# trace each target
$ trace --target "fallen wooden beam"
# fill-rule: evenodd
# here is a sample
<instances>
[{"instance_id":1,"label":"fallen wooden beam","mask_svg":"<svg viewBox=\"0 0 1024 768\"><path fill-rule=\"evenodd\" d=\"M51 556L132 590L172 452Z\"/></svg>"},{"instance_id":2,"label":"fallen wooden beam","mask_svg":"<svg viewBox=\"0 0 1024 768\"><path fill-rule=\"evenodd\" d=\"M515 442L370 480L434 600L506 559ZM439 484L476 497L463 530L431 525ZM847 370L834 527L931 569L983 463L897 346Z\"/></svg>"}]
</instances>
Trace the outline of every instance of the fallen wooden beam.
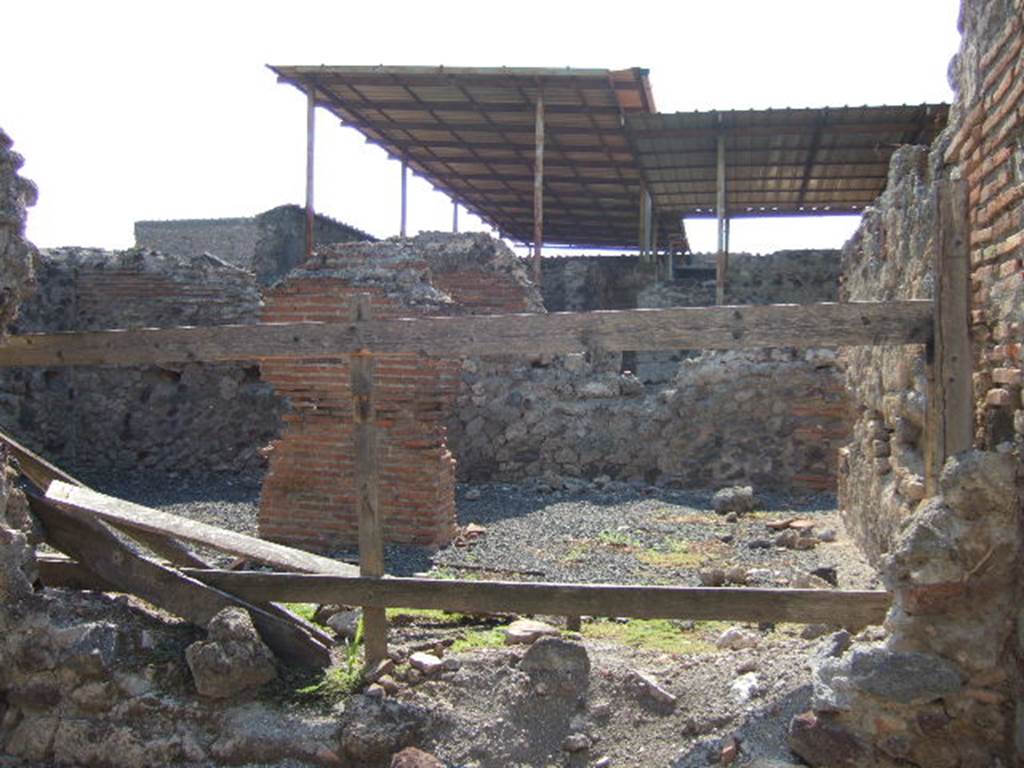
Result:
<instances>
[{"instance_id":1,"label":"fallen wooden beam","mask_svg":"<svg viewBox=\"0 0 1024 768\"><path fill-rule=\"evenodd\" d=\"M120 591L116 585L106 580L71 558L61 555L41 554L37 553L35 562L40 582L44 587L112 592Z\"/></svg>"},{"instance_id":2,"label":"fallen wooden beam","mask_svg":"<svg viewBox=\"0 0 1024 768\"><path fill-rule=\"evenodd\" d=\"M81 488L85 485L58 467L45 460L4 433L0 431L0 442L6 445L18 462L21 472L43 495L52 481L58 480ZM116 529L126 534L172 564L201 568L211 568L209 563L169 536L158 533L114 525ZM315 637L327 647L332 643L332 638L321 630L285 608L271 603L259 602L259 607L277 617L297 624ZM108 588L100 585L88 588L103 590ZM53 568L67 567L58 565Z\"/></svg>"},{"instance_id":3,"label":"fallen wooden beam","mask_svg":"<svg viewBox=\"0 0 1024 768\"><path fill-rule=\"evenodd\" d=\"M296 549L174 515L99 493L90 489L71 485L60 481L53 481L47 490L46 498L64 508L81 514L94 516L134 531L149 531L203 545L291 571L352 576L358 574L358 569L354 566Z\"/></svg>"},{"instance_id":4,"label":"fallen wooden beam","mask_svg":"<svg viewBox=\"0 0 1024 768\"><path fill-rule=\"evenodd\" d=\"M13 336L0 343L0 366L129 365L201 361L209 362L263 359L339 358L360 350L382 353L411 352L441 357L560 354L597 348L612 351L789 347L797 348L926 343L933 333L931 301L896 301L793 305L727 306L540 314L485 315L386 319L354 323L297 323L78 332Z\"/></svg>"},{"instance_id":5,"label":"fallen wooden beam","mask_svg":"<svg viewBox=\"0 0 1024 768\"><path fill-rule=\"evenodd\" d=\"M354 604L382 607L428 608L468 613L511 612L525 614L613 616L648 619L661 618L763 622L825 623L855 629L882 622L891 602L887 592L863 591L642 586L433 580L405 578L351 578L317 575L184 569L188 573L203 582L245 597L285 601Z\"/></svg>"},{"instance_id":6,"label":"fallen wooden beam","mask_svg":"<svg viewBox=\"0 0 1024 768\"><path fill-rule=\"evenodd\" d=\"M98 578L98 582L120 591L136 595L156 606L204 627L216 613L228 606L239 606L248 610L259 633L270 648L285 661L306 666L325 667L331 663L330 649L310 632L293 622L272 615L256 605L143 557L122 543L100 520L66 511L45 499L30 494L29 500L32 511L45 529L47 543L75 560Z\"/></svg>"},{"instance_id":7,"label":"fallen wooden beam","mask_svg":"<svg viewBox=\"0 0 1024 768\"><path fill-rule=\"evenodd\" d=\"M21 473L44 495L52 481L56 480L79 487L87 487L83 483L30 450L8 435L0 431L0 440L17 460ZM176 541L160 534L142 531L128 532L131 537L171 563L201 568L209 567L209 564Z\"/></svg>"}]
</instances>

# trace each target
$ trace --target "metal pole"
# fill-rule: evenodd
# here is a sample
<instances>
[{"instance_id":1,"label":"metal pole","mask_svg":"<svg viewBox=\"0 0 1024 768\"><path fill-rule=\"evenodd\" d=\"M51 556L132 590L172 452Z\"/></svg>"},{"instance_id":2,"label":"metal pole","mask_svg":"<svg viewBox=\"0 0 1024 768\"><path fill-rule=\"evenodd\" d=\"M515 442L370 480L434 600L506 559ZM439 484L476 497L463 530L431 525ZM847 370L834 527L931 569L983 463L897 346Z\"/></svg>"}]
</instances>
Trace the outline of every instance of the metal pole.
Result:
<instances>
[{"instance_id":1,"label":"metal pole","mask_svg":"<svg viewBox=\"0 0 1024 768\"><path fill-rule=\"evenodd\" d=\"M401 164L401 209L400 232L400 237L405 238L407 234L407 171L408 169L407 162L403 160Z\"/></svg>"},{"instance_id":2,"label":"metal pole","mask_svg":"<svg viewBox=\"0 0 1024 768\"><path fill-rule=\"evenodd\" d=\"M311 257L314 247L314 170L315 116L315 108L316 104L314 87L310 85L307 89L307 142L306 165L306 197L305 201L306 215L306 258Z\"/></svg>"},{"instance_id":3,"label":"metal pole","mask_svg":"<svg viewBox=\"0 0 1024 768\"><path fill-rule=\"evenodd\" d=\"M453 201L453 212L452 229L453 233L459 233L459 205L457 201Z\"/></svg>"},{"instance_id":4,"label":"metal pole","mask_svg":"<svg viewBox=\"0 0 1024 768\"><path fill-rule=\"evenodd\" d=\"M543 170L544 148L544 108L543 95L538 92L535 113L535 157L534 180L534 222L533 243L534 247L533 260L533 276L535 284L539 286L541 282L541 253L543 241Z\"/></svg>"},{"instance_id":5,"label":"metal pole","mask_svg":"<svg viewBox=\"0 0 1024 768\"><path fill-rule=\"evenodd\" d=\"M725 157L725 137L720 132L717 142L717 189L716 208L718 232L718 246L716 258L716 303L720 305L725 303L725 287L728 264L728 221L726 217L726 180Z\"/></svg>"}]
</instances>

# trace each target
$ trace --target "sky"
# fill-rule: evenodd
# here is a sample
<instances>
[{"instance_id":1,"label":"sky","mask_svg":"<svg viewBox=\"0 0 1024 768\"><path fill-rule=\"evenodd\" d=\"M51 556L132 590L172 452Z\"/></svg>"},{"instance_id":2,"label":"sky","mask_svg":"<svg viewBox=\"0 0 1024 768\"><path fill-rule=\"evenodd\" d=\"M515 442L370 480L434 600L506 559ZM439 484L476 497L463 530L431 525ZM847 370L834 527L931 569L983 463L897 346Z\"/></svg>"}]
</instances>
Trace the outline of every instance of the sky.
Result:
<instances>
[{"instance_id":1,"label":"sky","mask_svg":"<svg viewBox=\"0 0 1024 768\"><path fill-rule=\"evenodd\" d=\"M174 2L17 0L4 8L4 43L0 48L0 124L27 160L22 173L38 185L41 197L29 216L28 235L39 246L131 247L135 220L249 216L284 203L303 203L305 172L305 97L292 87L278 83L265 64L648 67L658 111L900 104L948 101L947 66L958 45L958 0L676 0L670 3L536 2L391 2L180 0ZM400 165L326 112L317 110L316 210L383 238L398 233L400 209ZM734 220L731 229L732 251L766 252L790 247L838 247L856 229L858 217ZM409 177L409 231L451 229L452 203L419 177ZM688 231L695 251L714 250L714 222L689 222ZM490 229L463 211L459 229Z\"/></svg>"}]
</instances>

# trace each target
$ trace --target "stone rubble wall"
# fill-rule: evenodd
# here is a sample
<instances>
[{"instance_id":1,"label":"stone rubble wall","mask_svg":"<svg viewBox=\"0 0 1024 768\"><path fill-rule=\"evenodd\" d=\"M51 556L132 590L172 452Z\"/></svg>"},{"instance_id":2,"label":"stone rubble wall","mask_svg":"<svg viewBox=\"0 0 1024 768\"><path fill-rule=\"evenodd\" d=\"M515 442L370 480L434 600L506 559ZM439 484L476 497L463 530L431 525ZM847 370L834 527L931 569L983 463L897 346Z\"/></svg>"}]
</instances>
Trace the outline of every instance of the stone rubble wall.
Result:
<instances>
[{"instance_id":1,"label":"stone rubble wall","mask_svg":"<svg viewBox=\"0 0 1024 768\"><path fill-rule=\"evenodd\" d=\"M1021 529L1024 494L1024 404L1021 400L1021 320L1024 316L1024 184L1020 170L1024 138L1024 2L1020 0L963 0L960 18L961 48L949 71L956 95L949 126L930 148L905 148L893 156L888 187L844 251L844 295L851 299L928 298L933 295L938 191L943 179L963 179L967 187L975 428L974 449L948 459L942 471L937 495L925 498L921 439L925 406L923 349L848 350L846 375L859 413L852 442L841 457L840 502L849 528L878 565L894 603L886 618L887 638L876 646L815 663L813 710L793 720L789 745L812 766L916 766L920 768L1019 765L1024 758L1024 700Z\"/></svg>"},{"instance_id":2,"label":"stone rubble wall","mask_svg":"<svg viewBox=\"0 0 1024 768\"><path fill-rule=\"evenodd\" d=\"M372 316L379 318L422 315L542 311L539 296L528 281L524 267L501 242L480 234L447 235L426 233L411 239L327 246L268 293L263 321L350 321L354 296L370 292ZM259 522L261 536L315 549L354 545L358 538L351 458L353 410L347 361L264 361L262 375L292 405L281 436L272 444L269 467L261 495ZM376 418L381 429L379 502L387 541L436 547L448 543L455 530L455 463L446 440L446 426L459 384L457 362L404 353L376 356Z\"/></svg>"},{"instance_id":3,"label":"stone rubble wall","mask_svg":"<svg viewBox=\"0 0 1024 768\"><path fill-rule=\"evenodd\" d=\"M582 353L541 361L464 361L462 386L456 404L456 418L450 425L450 442L457 457L459 477L465 480L516 480L548 474L587 479L606 474L613 479L665 484L689 488L715 488L744 482L775 490L834 491L837 451L850 434L848 404L832 352L816 351L767 350L748 352L707 353L683 362L675 379L668 387L645 387L632 373L619 373L619 356L591 361Z\"/></svg>"},{"instance_id":4,"label":"stone rubble wall","mask_svg":"<svg viewBox=\"0 0 1024 768\"><path fill-rule=\"evenodd\" d=\"M209 253L231 264L255 272L260 285L270 285L305 260L305 210L296 205L283 205L252 217L214 219L137 221L134 226L136 247L187 256ZM320 245L342 242L375 240L370 235L323 215L317 214L314 219L314 241Z\"/></svg>"},{"instance_id":5,"label":"stone rubble wall","mask_svg":"<svg viewBox=\"0 0 1024 768\"><path fill-rule=\"evenodd\" d=\"M86 476L140 470L190 474L258 471L263 461L257 450L275 434L284 405L260 379L256 365L194 364L127 367L81 367L0 369L0 425L55 462ZM137 249L120 252L67 248L43 252L39 259L39 292L23 304L16 332L41 332L256 322L261 299L252 274L207 255L178 257Z\"/></svg>"},{"instance_id":6,"label":"stone rubble wall","mask_svg":"<svg viewBox=\"0 0 1024 768\"><path fill-rule=\"evenodd\" d=\"M675 281L657 281L653 268L643 264L638 256L592 257L555 257L542 259L542 289L545 307L552 312L675 306L707 306L715 303L715 254L692 254L690 266L683 264L683 257L676 256L677 273ZM743 253L730 254L726 292L727 304L805 303L837 301L840 271L839 251L830 249L786 250L763 255ZM690 271L699 270L699 276L687 277L688 266Z\"/></svg>"}]
</instances>

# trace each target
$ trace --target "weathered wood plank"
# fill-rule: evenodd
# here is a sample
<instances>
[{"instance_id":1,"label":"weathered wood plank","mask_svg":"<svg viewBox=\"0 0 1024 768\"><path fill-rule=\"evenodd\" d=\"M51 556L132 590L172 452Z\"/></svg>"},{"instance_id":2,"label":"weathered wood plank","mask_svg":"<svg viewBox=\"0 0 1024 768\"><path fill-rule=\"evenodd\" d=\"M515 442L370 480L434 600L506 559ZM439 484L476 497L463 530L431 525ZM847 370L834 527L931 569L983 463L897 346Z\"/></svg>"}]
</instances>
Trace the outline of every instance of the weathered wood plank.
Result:
<instances>
[{"instance_id":1,"label":"weathered wood plank","mask_svg":"<svg viewBox=\"0 0 1024 768\"><path fill-rule=\"evenodd\" d=\"M458 581L400 578L370 579L297 574L186 570L196 578L240 595L290 601L373 605L383 607L428 608L464 612L514 612L523 614L617 616L648 619L661 618L771 622L824 623L856 628L881 623L890 604L889 593L872 591L721 588L688 588L653 586L583 585L513 582Z\"/></svg>"},{"instance_id":2,"label":"weathered wood plank","mask_svg":"<svg viewBox=\"0 0 1024 768\"><path fill-rule=\"evenodd\" d=\"M928 398L926 427L924 440L926 487L929 494L938 493L938 477L947 458L972 446L974 437L972 376L973 368L969 313L970 293L970 261L967 213L968 209L966 185L963 180L946 178L939 187L939 227L936 238L935 259L934 339L928 350L927 363Z\"/></svg>"},{"instance_id":3,"label":"weathered wood plank","mask_svg":"<svg viewBox=\"0 0 1024 768\"><path fill-rule=\"evenodd\" d=\"M71 558L61 555L36 554L36 566L40 581L45 587L112 592L120 591L118 586L106 580Z\"/></svg>"},{"instance_id":4,"label":"weathered wood plank","mask_svg":"<svg viewBox=\"0 0 1024 768\"><path fill-rule=\"evenodd\" d=\"M379 506L379 436L375 423L376 402L374 384L376 367L373 354L361 350L350 357L350 385L353 408L353 483L358 523L360 571L362 577L377 578L383 576L385 571L383 530ZM384 608L363 606L364 647L367 660L371 663L387 658L387 620ZM371 319L370 296L364 293L359 295L355 304L354 321L360 323Z\"/></svg>"},{"instance_id":5,"label":"weathered wood plank","mask_svg":"<svg viewBox=\"0 0 1024 768\"><path fill-rule=\"evenodd\" d=\"M83 483L22 445L6 434L0 432L0 440L17 460L22 474L44 494L52 481L57 480L80 487L85 487ZM161 534L137 530L124 532L172 564L201 568L210 567L207 563L178 542Z\"/></svg>"},{"instance_id":6,"label":"weathered wood plank","mask_svg":"<svg viewBox=\"0 0 1024 768\"><path fill-rule=\"evenodd\" d=\"M924 343L932 338L932 301L908 301L833 303L794 305L695 307L568 313L406 318L350 323L297 323L78 332L13 336L0 343L0 366L126 365L198 361L212 362L254 359L342 358L362 348L381 353L413 352L442 357L559 354L597 348L615 351L694 349L731 349L788 346L799 348Z\"/></svg>"},{"instance_id":7,"label":"weathered wood plank","mask_svg":"<svg viewBox=\"0 0 1024 768\"><path fill-rule=\"evenodd\" d=\"M204 545L291 571L354 576L358 571L354 566L285 546L184 518L58 481L50 483L46 498L63 507L85 515L93 515L107 521L135 530L149 531Z\"/></svg>"},{"instance_id":8,"label":"weathered wood plank","mask_svg":"<svg viewBox=\"0 0 1024 768\"><path fill-rule=\"evenodd\" d=\"M330 664L330 650L314 636L295 623L273 616L256 605L145 558L131 550L97 519L73 514L40 497L29 496L30 507L45 529L47 543L81 563L88 563L87 570L95 574L101 583L105 583L120 591L134 594L161 608L204 627L216 613L228 606L239 606L248 610L259 633L269 647L285 661L308 666L323 667Z\"/></svg>"},{"instance_id":9,"label":"weathered wood plank","mask_svg":"<svg viewBox=\"0 0 1024 768\"><path fill-rule=\"evenodd\" d=\"M4 433L0 432L0 439L17 459L22 473L41 493L45 493L51 482L57 480L73 485L84 487L82 483L58 467L45 460ZM174 539L164 534L113 525L116 529L126 534L172 564L200 568L210 568L210 564ZM284 607L269 603L259 602L259 607L278 618L295 623L304 628L326 646L331 645L331 637ZM94 588L105 589L101 586Z\"/></svg>"}]
</instances>

